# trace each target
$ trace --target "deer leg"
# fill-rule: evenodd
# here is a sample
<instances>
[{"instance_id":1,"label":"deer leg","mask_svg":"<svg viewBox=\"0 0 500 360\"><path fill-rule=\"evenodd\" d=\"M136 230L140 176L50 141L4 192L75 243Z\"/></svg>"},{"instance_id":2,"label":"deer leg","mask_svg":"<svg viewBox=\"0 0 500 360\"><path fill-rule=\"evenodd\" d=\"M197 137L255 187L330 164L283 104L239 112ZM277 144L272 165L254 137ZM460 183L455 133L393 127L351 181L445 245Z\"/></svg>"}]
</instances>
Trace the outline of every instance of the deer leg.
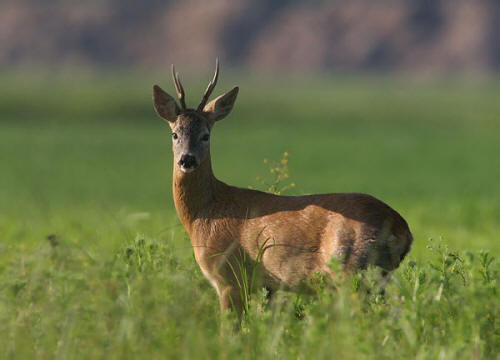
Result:
<instances>
[{"instance_id":1,"label":"deer leg","mask_svg":"<svg viewBox=\"0 0 500 360\"><path fill-rule=\"evenodd\" d=\"M231 334L232 333L238 333L241 327L241 324L243 312L243 306L240 294L237 288L230 286L226 286L222 288L219 294L220 307L221 311L221 321L220 334L222 339ZM237 315L237 319L228 319L227 316L232 310Z\"/></svg>"},{"instance_id":2,"label":"deer leg","mask_svg":"<svg viewBox=\"0 0 500 360\"><path fill-rule=\"evenodd\" d=\"M223 287L220 293L219 297L221 312L234 311L236 314L239 320L241 320L244 308L243 304L239 290L235 287L231 285L226 285L228 286Z\"/></svg>"},{"instance_id":3,"label":"deer leg","mask_svg":"<svg viewBox=\"0 0 500 360\"><path fill-rule=\"evenodd\" d=\"M381 269L380 272L380 278L377 284L378 291L379 295L384 296L385 296L385 288L389 282L390 280L391 275L391 271L388 271L384 269Z\"/></svg>"}]
</instances>

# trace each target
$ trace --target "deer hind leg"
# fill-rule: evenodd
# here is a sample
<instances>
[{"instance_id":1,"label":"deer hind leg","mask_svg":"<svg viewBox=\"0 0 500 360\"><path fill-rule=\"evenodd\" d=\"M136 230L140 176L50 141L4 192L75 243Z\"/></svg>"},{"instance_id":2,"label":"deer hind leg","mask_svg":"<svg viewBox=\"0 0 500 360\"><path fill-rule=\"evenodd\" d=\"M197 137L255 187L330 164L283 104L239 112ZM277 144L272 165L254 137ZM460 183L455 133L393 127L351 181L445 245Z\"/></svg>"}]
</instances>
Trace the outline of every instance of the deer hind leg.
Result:
<instances>
[{"instance_id":1,"label":"deer hind leg","mask_svg":"<svg viewBox=\"0 0 500 360\"><path fill-rule=\"evenodd\" d=\"M400 263L401 263L408 252L410 248L411 242L411 237L407 238L403 238L390 234L387 238L377 244L377 256L375 264L388 272L389 272L399 267Z\"/></svg>"}]
</instances>

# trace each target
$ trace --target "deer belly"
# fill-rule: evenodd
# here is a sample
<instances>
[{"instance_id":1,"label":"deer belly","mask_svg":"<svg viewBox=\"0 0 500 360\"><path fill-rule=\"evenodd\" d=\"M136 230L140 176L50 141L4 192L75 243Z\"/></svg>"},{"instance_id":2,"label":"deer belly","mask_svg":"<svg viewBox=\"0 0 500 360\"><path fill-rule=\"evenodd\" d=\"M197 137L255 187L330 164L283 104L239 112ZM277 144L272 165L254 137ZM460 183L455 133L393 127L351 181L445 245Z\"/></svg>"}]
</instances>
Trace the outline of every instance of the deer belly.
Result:
<instances>
[{"instance_id":1,"label":"deer belly","mask_svg":"<svg viewBox=\"0 0 500 360\"><path fill-rule=\"evenodd\" d=\"M261 264L270 277L290 287L295 287L315 272L323 270L325 261L320 245L321 241L321 231L314 229L305 230L295 223L280 221L274 224L269 224L258 232L252 232L251 237L245 236L245 242L250 241L251 238L257 239L257 248L252 251L255 255L256 260Z\"/></svg>"}]
</instances>

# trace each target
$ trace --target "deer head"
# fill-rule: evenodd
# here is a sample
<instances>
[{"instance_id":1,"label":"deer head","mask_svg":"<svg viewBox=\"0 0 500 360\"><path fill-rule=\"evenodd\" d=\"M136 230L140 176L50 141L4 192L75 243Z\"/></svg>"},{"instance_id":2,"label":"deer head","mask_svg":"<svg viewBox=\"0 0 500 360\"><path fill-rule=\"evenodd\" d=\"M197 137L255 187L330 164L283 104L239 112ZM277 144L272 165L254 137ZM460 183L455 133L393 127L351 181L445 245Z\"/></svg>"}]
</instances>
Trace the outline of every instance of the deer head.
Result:
<instances>
[{"instance_id":1,"label":"deer head","mask_svg":"<svg viewBox=\"0 0 500 360\"><path fill-rule=\"evenodd\" d=\"M172 135L174 159L174 166L178 166L183 173L190 173L196 170L201 163L210 157L209 147L211 130L215 122L224 118L231 112L237 96L239 88L237 87L207 103L210 96L217 83L219 72L219 64L217 58L215 73L213 78L207 87L200 103L196 109L186 107L184 90L174 66L172 64L172 76L180 104L180 107L172 96L168 94L157 85L153 85L153 97L155 110L161 118L167 121L172 131Z\"/></svg>"}]
</instances>

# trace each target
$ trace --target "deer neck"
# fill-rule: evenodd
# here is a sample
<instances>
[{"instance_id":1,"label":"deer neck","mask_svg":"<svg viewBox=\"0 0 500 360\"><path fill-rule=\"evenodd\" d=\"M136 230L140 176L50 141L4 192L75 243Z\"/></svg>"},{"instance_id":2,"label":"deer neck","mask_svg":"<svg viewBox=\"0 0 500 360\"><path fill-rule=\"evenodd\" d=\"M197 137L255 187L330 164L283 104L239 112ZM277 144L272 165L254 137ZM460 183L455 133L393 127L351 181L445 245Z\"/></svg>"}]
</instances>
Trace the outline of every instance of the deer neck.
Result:
<instances>
[{"instance_id":1,"label":"deer neck","mask_svg":"<svg viewBox=\"0 0 500 360\"><path fill-rule=\"evenodd\" d=\"M191 236L192 224L196 219L203 215L204 210L208 209L213 201L218 181L215 177L212 170L210 156L208 156L199 166L196 170L190 173L183 173L178 166L174 163L173 178L173 193L175 206L179 217L184 226Z\"/></svg>"}]
</instances>

